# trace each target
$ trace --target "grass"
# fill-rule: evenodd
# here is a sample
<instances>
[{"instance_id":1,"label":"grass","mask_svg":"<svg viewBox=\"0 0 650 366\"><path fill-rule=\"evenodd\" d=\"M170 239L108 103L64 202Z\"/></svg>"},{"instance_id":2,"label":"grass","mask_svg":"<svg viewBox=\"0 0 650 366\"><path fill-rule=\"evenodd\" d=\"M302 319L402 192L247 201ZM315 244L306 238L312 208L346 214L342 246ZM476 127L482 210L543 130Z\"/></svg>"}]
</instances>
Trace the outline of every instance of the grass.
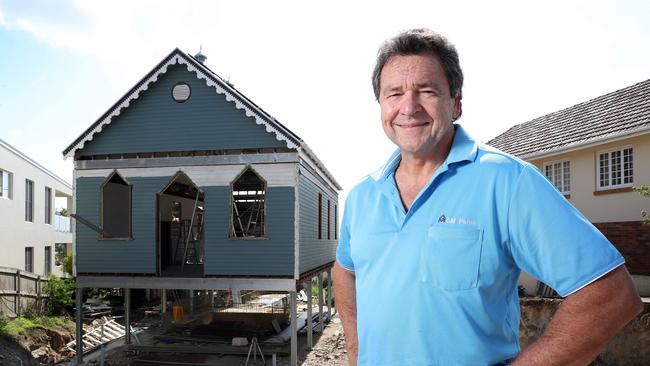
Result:
<instances>
[{"instance_id":1,"label":"grass","mask_svg":"<svg viewBox=\"0 0 650 366\"><path fill-rule=\"evenodd\" d=\"M51 328L64 327L70 324L71 320L68 318L63 316L55 317L47 317L47 316L28 318L23 316L12 319L4 318L0 318L0 334L3 334L13 339L18 339L27 329L37 327Z\"/></svg>"}]
</instances>

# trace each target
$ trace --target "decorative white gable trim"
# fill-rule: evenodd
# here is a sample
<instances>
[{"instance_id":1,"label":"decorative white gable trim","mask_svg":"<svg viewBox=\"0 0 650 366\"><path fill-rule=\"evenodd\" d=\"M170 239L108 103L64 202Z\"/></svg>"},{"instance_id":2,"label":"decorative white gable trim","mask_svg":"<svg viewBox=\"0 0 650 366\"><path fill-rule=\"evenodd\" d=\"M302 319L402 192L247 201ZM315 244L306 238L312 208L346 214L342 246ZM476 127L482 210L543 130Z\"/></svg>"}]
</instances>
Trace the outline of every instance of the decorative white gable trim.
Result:
<instances>
[{"instance_id":1,"label":"decorative white gable trim","mask_svg":"<svg viewBox=\"0 0 650 366\"><path fill-rule=\"evenodd\" d=\"M225 95L226 100L234 103L237 109L244 110L247 117L254 117L255 121L258 125L264 125L267 132L274 133L277 140L286 142L288 148L293 149L300 148L292 140L261 116L261 112L250 108L233 95L233 91L224 89L221 85L210 78L205 71L198 68L193 65L186 56L179 51L176 51L174 56L156 70L148 79L141 83L140 87L134 91L118 105L113 108L108 115L99 122L92 130L88 132L64 156L66 158L73 157L76 151L83 148L86 142L93 140L94 135L102 131L104 127L110 124L114 118L120 115L123 110L129 107L131 102L139 97L141 93L147 90L151 84L157 81L160 75L166 73L169 66L180 64L185 65L188 71L196 74L197 78L205 80L206 84L214 88L217 93Z\"/></svg>"}]
</instances>

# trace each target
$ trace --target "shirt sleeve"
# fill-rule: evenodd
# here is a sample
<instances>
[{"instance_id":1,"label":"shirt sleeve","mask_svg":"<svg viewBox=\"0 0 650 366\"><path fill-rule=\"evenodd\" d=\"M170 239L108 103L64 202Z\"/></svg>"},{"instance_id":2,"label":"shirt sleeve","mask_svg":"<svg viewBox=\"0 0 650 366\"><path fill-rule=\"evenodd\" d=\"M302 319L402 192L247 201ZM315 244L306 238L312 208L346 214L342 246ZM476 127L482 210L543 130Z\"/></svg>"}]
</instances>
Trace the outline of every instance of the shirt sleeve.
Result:
<instances>
[{"instance_id":1,"label":"shirt sleeve","mask_svg":"<svg viewBox=\"0 0 650 366\"><path fill-rule=\"evenodd\" d=\"M623 257L598 229L572 205L561 194L534 166L526 165L522 171L513 189L508 214L508 225L509 243L513 258L519 267L553 288L563 297L572 293L594 281L625 262Z\"/></svg>"},{"instance_id":2,"label":"shirt sleeve","mask_svg":"<svg viewBox=\"0 0 650 366\"><path fill-rule=\"evenodd\" d=\"M350 271L354 271L354 266L351 255L350 246L350 234L349 225L350 207L349 209L350 196L347 197L341 224L339 241L336 253L336 259L339 264L344 268Z\"/></svg>"}]
</instances>

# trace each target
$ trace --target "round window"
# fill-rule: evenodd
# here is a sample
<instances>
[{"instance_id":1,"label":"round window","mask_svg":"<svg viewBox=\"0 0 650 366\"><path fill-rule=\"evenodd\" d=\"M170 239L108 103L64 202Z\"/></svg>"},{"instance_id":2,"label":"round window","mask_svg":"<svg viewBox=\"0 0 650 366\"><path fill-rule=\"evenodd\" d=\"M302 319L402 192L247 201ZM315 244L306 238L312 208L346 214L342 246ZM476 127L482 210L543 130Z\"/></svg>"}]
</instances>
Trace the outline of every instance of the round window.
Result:
<instances>
[{"instance_id":1,"label":"round window","mask_svg":"<svg viewBox=\"0 0 650 366\"><path fill-rule=\"evenodd\" d=\"M176 84L175 84L172 90L172 94L173 100L180 103L184 102L190 98L191 92L190 86L186 83L184 82L180 82Z\"/></svg>"}]
</instances>

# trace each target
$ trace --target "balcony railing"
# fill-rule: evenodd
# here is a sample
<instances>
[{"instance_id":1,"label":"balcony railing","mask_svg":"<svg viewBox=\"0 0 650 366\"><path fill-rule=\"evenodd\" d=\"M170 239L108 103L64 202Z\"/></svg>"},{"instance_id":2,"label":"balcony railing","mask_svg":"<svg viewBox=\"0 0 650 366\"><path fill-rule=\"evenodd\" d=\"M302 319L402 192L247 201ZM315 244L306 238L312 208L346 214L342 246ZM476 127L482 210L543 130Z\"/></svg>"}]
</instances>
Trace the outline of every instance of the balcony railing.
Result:
<instances>
[{"instance_id":1,"label":"balcony railing","mask_svg":"<svg viewBox=\"0 0 650 366\"><path fill-rule=\"evenodd\" d=\"M55 214L54 217L54 222L55 230L59 232L71 232L70 217L58 215L59 214Z\"/></svg>"}]
</instances>

